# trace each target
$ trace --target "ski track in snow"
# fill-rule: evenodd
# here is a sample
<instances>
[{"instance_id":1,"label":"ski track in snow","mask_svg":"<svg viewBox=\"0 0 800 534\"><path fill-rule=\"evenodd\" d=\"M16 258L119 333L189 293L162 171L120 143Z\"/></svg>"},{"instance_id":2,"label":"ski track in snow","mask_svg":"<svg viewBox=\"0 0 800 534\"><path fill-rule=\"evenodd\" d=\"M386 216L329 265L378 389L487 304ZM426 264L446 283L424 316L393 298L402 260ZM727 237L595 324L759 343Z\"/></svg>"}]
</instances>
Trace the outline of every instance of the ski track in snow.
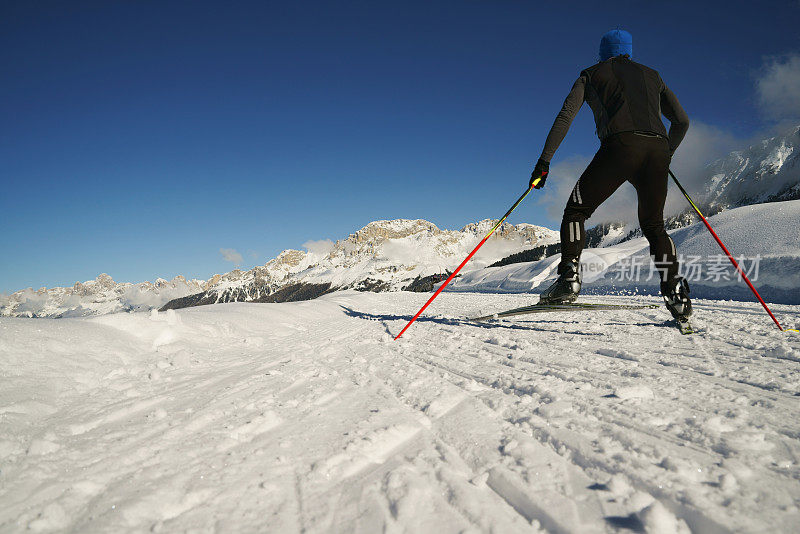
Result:
<instances>
[{"instance_id":1,"label":"ski track in snow","mask_svg":"<svg viewBox=\"0 0 800 534\"><path fill-rule=\"evenodd\" d=\"M0 318L0 531L217 532L690 532L793 532L800 520L800 334L780 334L754 303L697 301L694 336L680 336L663 309L556 313L485 324L470 323L462 317L530 304L532 295L443 294L397 343L391 338L429 296L424 294L342 292L307 302L283 304L229 304L150 314L120 314L84 319L40 320ZM779 319L796 328L800 306L775 306ZM644 296L605 300L654 302Z\"/></svg>"}]
</instances>

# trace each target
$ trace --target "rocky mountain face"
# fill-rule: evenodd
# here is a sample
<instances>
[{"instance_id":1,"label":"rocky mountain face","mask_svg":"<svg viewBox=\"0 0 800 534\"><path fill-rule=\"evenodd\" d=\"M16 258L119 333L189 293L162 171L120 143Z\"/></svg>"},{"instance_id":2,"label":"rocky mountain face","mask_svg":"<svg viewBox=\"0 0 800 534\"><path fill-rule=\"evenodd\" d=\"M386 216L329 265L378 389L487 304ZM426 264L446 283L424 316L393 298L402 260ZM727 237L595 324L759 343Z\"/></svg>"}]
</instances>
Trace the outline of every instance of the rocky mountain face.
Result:
<instances>
[{"instance_id":1,"label":"rocky mountain face","mask_svg":"<svg viewBox=\"0 0 800 534\"><path fill-rule=\"evenodd\" d=\"M0 295L0 315L27 317L71 317L160 308L166 309L225 302L279 302L314 298L326 292L348 288L367 291L386 291L406 289L418 291L428 290L454 268L490 229L496 221L486 220L470 224L459 230L442 230L427 220L374 221L344 239L306 251L286 250L265 264L246 271L237 269L225 274L215 275L208 280L188 280L180 276L170 281L160 279L139 284L117 283L108 275L102 274L95 279L65 288L26 289L7 296ZM558 233L543 227L526 224L513 225L503 224L470 263L469 269L481 268L514 251L558 240Z\"/></svg>"},{"instance_id":2,"label":"rocky mountain face","mask_svg":"<svg viewBox=\"0 0 800 534\"><path fill-rule=\"evenodd\" d=\"M799 199L800 195L800 126L787 135L769 138L744 150L733 152L726 157L715 162L707 167L705 179L706 186L702 200L707 205L718 210L760 203Z\"/></svg>"}]
</instances>

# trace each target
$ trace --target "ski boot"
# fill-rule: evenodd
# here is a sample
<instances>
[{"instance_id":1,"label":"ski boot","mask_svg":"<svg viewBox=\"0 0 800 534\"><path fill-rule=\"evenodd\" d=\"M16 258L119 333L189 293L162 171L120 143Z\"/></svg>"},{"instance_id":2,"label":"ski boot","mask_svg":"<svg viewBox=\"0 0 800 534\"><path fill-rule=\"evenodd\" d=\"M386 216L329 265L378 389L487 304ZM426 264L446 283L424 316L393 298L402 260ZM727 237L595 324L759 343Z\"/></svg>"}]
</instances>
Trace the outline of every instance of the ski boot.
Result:
<instances>
[{"instance_id":1,"label":"ski boot","mask_svg":"<svg viewBox=\"0 0 800 534\"><path fill-rule=\"evenodd\" d=\"M577 260L560 264L558 268L559 276L555 282L540 295L539 304L564 304L574 302L579 294L581 287L580 265Z\"/></svg>"},{"instance_id":2,"label":"ski boot","mask_svg":"<svg viewBox=\"0 0 800 534\"><path fill-rule=\"evenodd\" d=\"M680 323L687 323L689 318L692 314L692 304L689 296L690 290L688 284L684 278L679 277L670 282L661 282L661 292L666 306L674 318Z\"/></svg>"}]
</instances>

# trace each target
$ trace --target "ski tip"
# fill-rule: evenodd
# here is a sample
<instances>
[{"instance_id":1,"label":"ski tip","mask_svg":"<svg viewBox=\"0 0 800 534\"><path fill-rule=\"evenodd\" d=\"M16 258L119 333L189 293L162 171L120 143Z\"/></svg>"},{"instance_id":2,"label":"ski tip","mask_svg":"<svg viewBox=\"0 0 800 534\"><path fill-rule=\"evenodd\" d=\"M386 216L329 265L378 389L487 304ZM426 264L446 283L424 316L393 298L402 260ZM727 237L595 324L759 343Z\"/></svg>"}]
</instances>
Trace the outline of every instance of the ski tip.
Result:
<instances>
[{"instance_id":1,"label":"ski tip","mask_svg":"<svg viewBox=\"0 0 800 534\"><path fill-rule=\"evenodd\" d=\"M784 332L799 333L800 333L800 330L796 329L784 329Z\"/></svg>"}]
</instances>

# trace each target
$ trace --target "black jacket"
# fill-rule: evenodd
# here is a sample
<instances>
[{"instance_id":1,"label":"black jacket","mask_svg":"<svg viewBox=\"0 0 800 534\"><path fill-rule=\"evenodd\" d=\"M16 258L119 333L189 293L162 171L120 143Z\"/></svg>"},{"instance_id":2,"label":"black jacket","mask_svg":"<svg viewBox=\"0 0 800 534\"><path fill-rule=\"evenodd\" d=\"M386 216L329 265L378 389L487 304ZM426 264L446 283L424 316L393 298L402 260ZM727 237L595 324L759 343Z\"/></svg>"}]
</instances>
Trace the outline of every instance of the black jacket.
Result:
<instances>
[{"instance_id":1,"label":"black jacket","mask_svg":"<svg viewBox=\"0 0 800 534\"><path fill-rule=\"evenodd\" d=\"M622 132L637 132L661 136L669 140L670 152L675 151L688 130L689 119L676 97L663 81L658 72L646 66L632 61L625 55L609 59L583 70L572 88L547 137L541 159L549 162L566 134L573 120L584 101L588 103L594 115L598 137L602 140ZM668 133L661 119L662 113L670 122L670 128Z\"/></svg>"}]
</instances>

